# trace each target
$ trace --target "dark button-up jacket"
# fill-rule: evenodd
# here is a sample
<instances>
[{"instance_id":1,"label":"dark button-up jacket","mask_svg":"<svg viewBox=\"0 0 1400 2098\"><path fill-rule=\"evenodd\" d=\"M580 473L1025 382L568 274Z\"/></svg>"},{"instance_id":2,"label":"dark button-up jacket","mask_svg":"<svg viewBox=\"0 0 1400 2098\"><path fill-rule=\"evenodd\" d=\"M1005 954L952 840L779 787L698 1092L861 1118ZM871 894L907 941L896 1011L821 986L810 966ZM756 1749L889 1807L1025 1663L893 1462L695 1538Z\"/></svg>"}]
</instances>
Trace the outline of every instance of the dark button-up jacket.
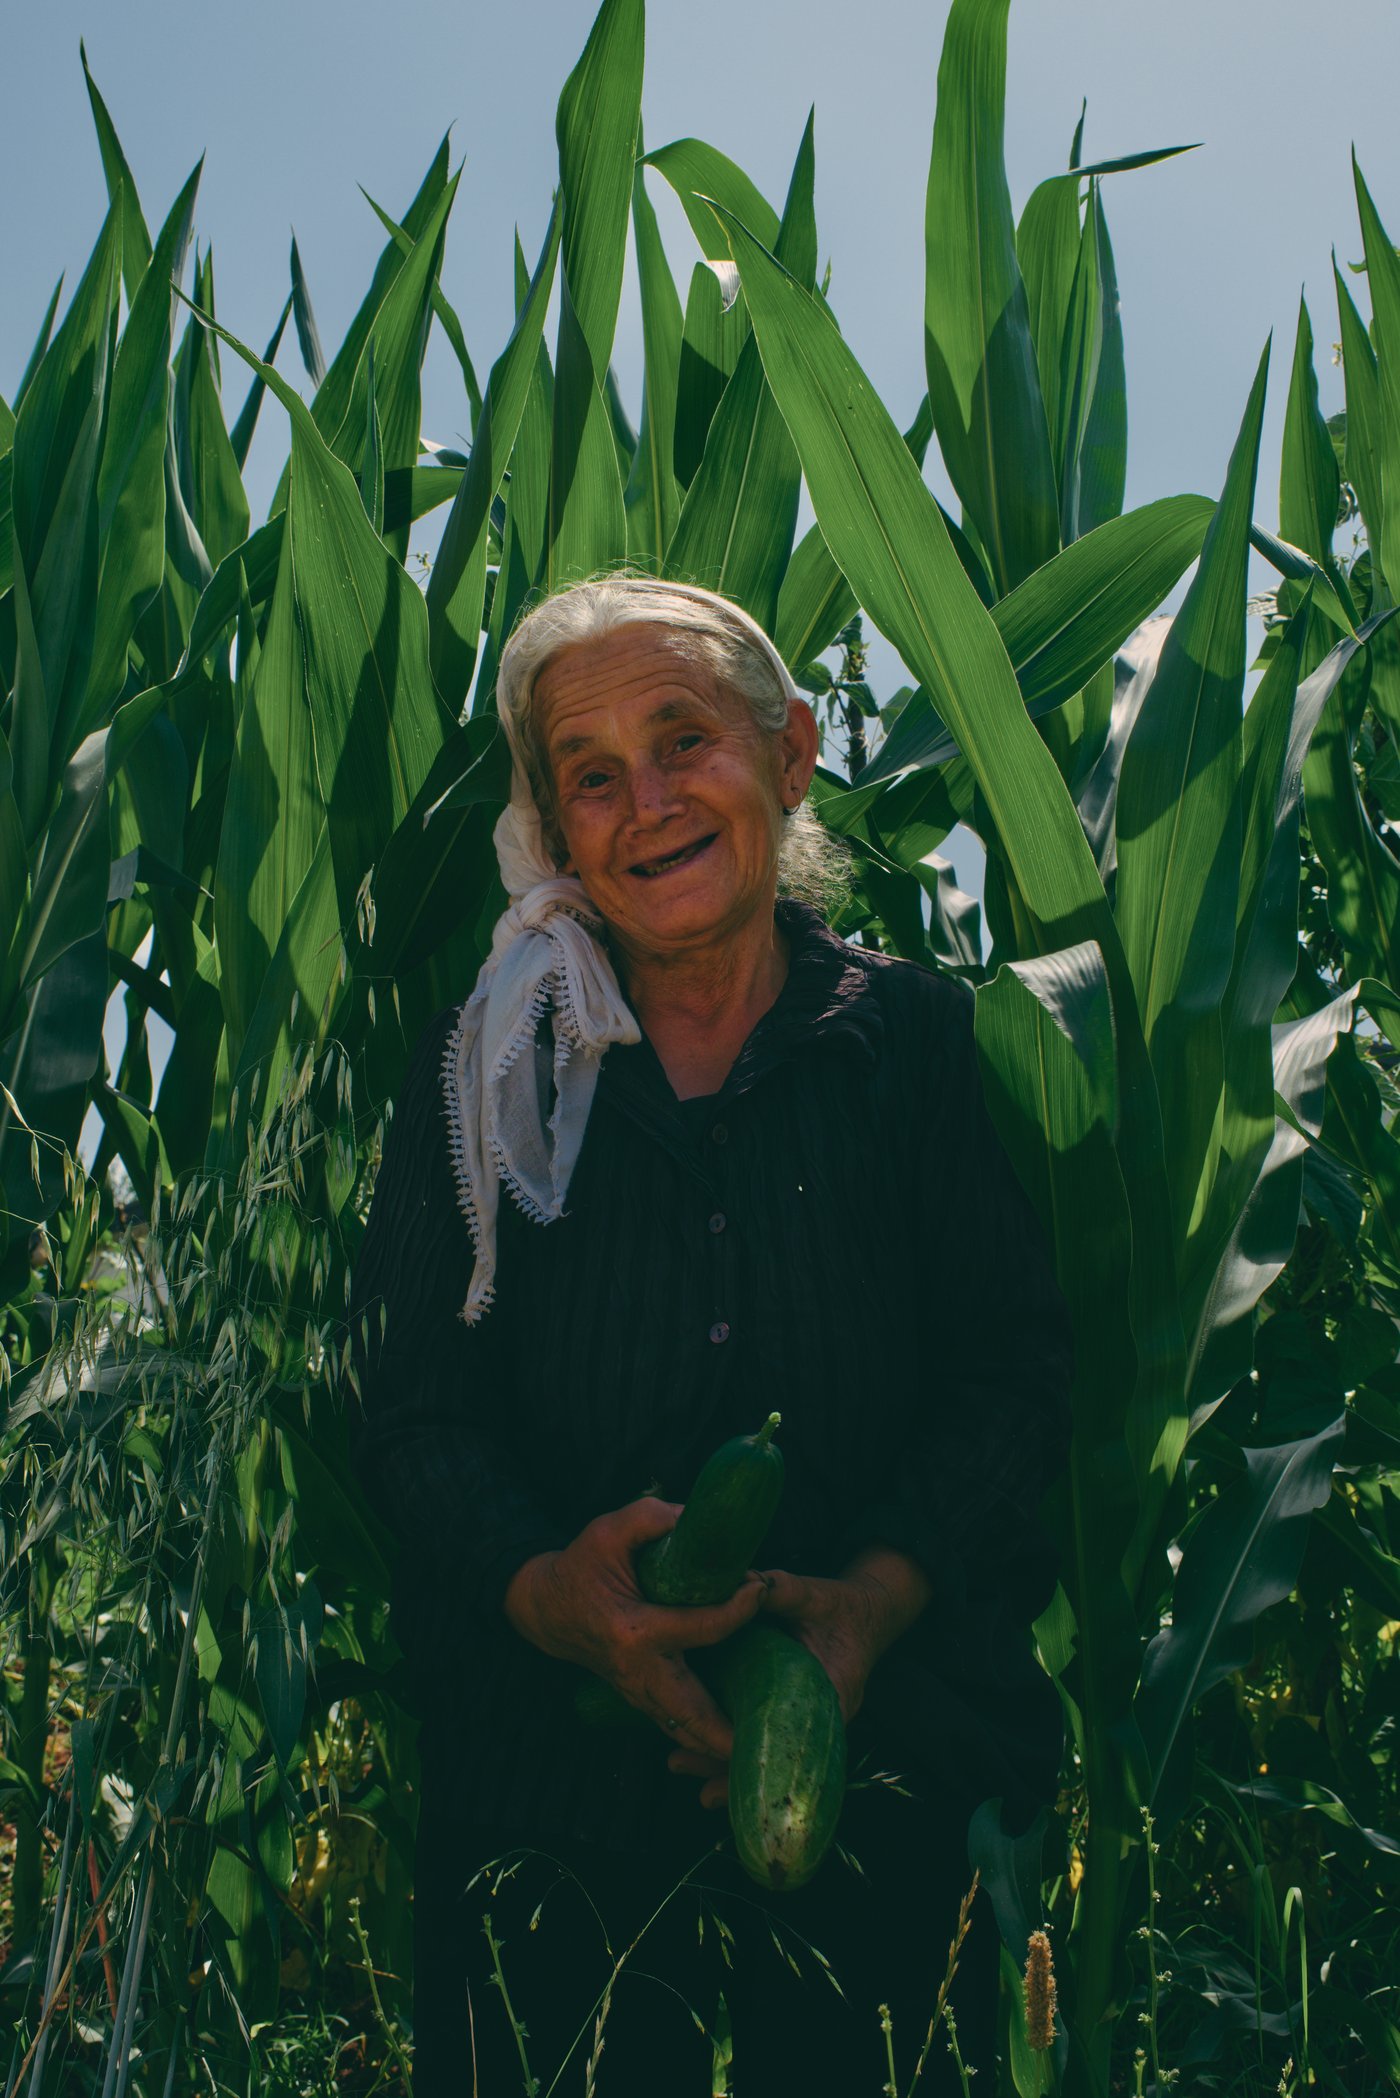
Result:
<instances>
[{"instance_id":1,"label":"dark button-up jacket","mask_svg":"<svg viewBox=\"0 0 1400 2098\"><path fill-rule=\"evenodd\" d=\"M365 1488L400 1541L392 1621L417 1678L429 1768L447 1769L488 1823L640 1844L660 1830L703 1825L694 1782L667 1773L662 1734L589 1734L572 1711L581 1672L541 1654L510 1629L501 1605L510 1577L530 1555L566 1544L591 1518L651 1490L681 1501L709 1453L779 1409L787 1485L760 1563L836 1577L862 1545L882 1542L916 1558L932 1583L931 1607L877 1665L851 1735L851 1755L947 1798L954 1813L998 1792L1023 1813L1053 1787L1061 1737L1057 1696L1033 1657L1027 1626L1053 1595L1055 1565L1036 1511L1068 1445L1069 1335L1040 1230L982 1105L967 991L916 966L846 945L806 905L778 904L791 952L787 981L715 1096L679 1102L649 1041L607 1051L564 1218L540 1227L501 1199L496 1303L476 1327L459 1319L474 1256L451 1179L440 1069L454 1014L441 1014L416 1048L392 1122L354 1287L363 1416L354 1456Z\"/></svg>"}]
</instances>

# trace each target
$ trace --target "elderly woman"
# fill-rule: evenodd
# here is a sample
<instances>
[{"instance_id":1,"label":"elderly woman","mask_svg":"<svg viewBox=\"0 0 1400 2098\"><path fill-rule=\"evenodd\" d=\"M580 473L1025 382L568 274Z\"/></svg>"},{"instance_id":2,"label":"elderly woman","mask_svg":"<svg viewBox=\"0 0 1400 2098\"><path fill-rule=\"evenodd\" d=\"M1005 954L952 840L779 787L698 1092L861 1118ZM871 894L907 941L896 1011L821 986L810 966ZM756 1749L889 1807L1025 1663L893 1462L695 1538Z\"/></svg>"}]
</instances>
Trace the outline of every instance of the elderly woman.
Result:
<instances>
[{"instance_id":1,"label":"elderly woman","mask_svg":"<svg viewBox=\"0 0 1400 2098\"><path fill-rule=\"evenodd\" d=\"M363 1413L356 1464L400 1544L392 1613L423 1711L414 2016L418 2097L539 2087L582 2090L592 2060L600 2098L709 2098L713 2061L729 2051L735 2098L819 2092L874 2098L890 2074L880 2007L888 2004L901 2091L921 2047L969 1874L966 1821L987 1796L1025 1817L1054 1789L1060 1743L1057 1697L1033 1658L1027 1626L1053 1593L1053 1564L1035 1513L1066 1441L1067 1332L1038 1229L982 1106L967 991L921 968L844 944L800 895L821 829L802 803L818 757L817 725L769 640L742 611L704 590L618 576L577 586L533 609L502 652L497 701L514 760L513 798L495 833L509 903L471 997L427 1028L398 1099L356 1279ZM766 1897L740 1874L718 1817L732 1732L686 1655L725 1638L762 1609L813 1650L840 1693L854 1775L835 1851L804 1890ZM705 1457L780 1407L787 1487L758 1572L718 1608L653 1608L639 1594L631 1555L670 1527ZM989 1904L978 1898L955 1992L962 2054L992 2081L997 1950ZM577 1718L573 1693L589 1674L611 1683L654 1727L595 1734ZM939 2037L921 2088L956 2088ZM600 2034L597 1999L625 1953Z\"/></svg>"}]
</instances>

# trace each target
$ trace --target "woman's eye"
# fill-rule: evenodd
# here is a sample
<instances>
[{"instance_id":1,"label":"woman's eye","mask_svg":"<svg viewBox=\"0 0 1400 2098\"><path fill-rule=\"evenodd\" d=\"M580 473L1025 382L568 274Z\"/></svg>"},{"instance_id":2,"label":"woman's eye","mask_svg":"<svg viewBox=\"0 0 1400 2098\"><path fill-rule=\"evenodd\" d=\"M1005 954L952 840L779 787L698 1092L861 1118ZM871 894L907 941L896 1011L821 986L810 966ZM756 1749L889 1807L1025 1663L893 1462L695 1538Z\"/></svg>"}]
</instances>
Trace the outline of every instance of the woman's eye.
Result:
<instances>
[{"instance_id":1,"label":"woman's eye","mask_svg":"<svg viewBox=\"0 0 1400 2098\"><path fill-rule=\"evenodd\" d=\"M580 788L587 790L606 784L608 776L604 773L594 771L580 777L577 783Z\"/></svg>"},{"instance_id":2,"label":"woman's eye","mask_svg":"<svg viewBox=\"0 0 1400 2098\"><path fill-rule=\"evenodd\" d=\"M698 745L704 741L703 736L697 732L688 732L676 739L675 748L679 752L683 752Z\"/></svg>"}]
</instances>

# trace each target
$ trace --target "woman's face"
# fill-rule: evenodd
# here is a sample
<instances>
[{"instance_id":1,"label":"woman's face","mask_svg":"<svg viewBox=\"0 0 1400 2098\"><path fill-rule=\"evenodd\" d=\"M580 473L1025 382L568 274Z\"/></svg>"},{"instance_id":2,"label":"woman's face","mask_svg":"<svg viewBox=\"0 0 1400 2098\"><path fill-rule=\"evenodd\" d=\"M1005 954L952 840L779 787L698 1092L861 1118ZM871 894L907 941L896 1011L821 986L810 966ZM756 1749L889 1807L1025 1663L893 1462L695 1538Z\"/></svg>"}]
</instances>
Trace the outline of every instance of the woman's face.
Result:
<instances>
[{"instance_id":1,"label":"woman's face","mask_svg":"<svg viewBox=\"0 0 1400 2098\"><path fill-rule=\"evenodd\" d=\"M817 747L816 720L803 701L790 705L788 727L778 736L757 729L743 697L720 687L708 667L677 654L663 626L638 624L563 650L541 671L534 689L541 737L554 784L557 823L568 855L562 871L577 875L624 951L641 956L674 954L726 939L758 911L772 913L784 805L799 802L814 769Z\"/></svg>"}]
</instances>

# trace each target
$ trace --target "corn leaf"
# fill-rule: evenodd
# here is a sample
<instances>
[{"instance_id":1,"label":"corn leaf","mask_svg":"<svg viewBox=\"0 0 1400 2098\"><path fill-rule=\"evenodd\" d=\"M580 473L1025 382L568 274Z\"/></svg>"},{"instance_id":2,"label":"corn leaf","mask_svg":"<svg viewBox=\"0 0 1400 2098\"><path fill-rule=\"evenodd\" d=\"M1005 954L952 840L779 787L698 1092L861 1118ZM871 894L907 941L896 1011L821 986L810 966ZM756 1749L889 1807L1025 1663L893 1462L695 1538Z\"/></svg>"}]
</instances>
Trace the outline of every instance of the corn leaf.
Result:
<instances>
[{"instance_id":1,"label":"corn leaf","mask_svg":"<svg viewBox=\"0 0 1400 2098\"><path fill-rule=\"evenodd\" d=\"M775 625L779 590L792 552L801 480L796 451L765 378L757 346L751 337L744 345L733 377L723 394L708 431L704 455L687 492L666 560L666 574L715 589L739 602L770 633ZM813 120L810 113L794 169L777 242L776 256L798 282L809 287L816 281L817 241L813 202L814 180Z\"/></svg>"},{"instance_id":2,"label":"corn leaf","mask_svg":"<svg viewBox=\"0 0 1400 2098\"><path fill-rule=\"evenodd\" d=\"M131 310L119 346L113 375L111 412L98 480L98 589L93 658L83 716L86 725L95 726L122 691L126 681L130 646L140 613L161 586L165 568L164 490L170 358L173 324L172 279L182 274L201 171L197 166L170 211L149 264L132 297Z\"/></svg>"},{"instance_id":3,"label":"corn leaf","mask_svg":"<svg viewBox=\"0 0 1400 2098\"><path fill-rule=\"evenodd\" d=\"M219 370L213 351L215 339L198 320L190 318L181 346L172 398L175 461L184 508L195 530L211 571L248 537L249 511L238 461L224 421ZM198 310L212 319L216 318L212 258L207 256L194 299Z\"/></svg>"},{"instance_id":4,"label":"corn leaf","mask_svg":"<svg viewBox=\"0 0 1400 2098\"><path fill-rule=\"evenodd\" d=\"M1096 944L1088 943L1034 960L1006 965L976 995L976 1035L987 1105L999 1135L1040 1216L1073 1321L1076 1340L1073 1391L1074 1430L1068 1479L1052 1501L1063 1583L1078 1626L1077 1653L1066 1686L1082 1717L1081 1731L1103 1820L1126 1837L1137 1818L1129 1772L1147 1761L1131 1714L1140 1652L1137 1622L1122 1568L1140 1511L1124 1431L1123 1396L1136 1386L1139 1359L1129 1317L1132 1222L1114 1142L1118 1119L1114 1013L1103 958Z\"/></svg>"},{"instance_id":5,"label":"corn leaf","mask_svg":"<svg viewBox=\"0 0 1400 2098\"><path fill-rule=\"evenodd\" d=\"M230 436L234 456L240 471L245 467L261 406L266 390L263 380L254 376ZM293 313L294 295L289 292L263 354L262 362L271 364L275 361L287 321Z\"/></svg>"},{"instance_id":6,"label":"corn leaf","mask_svg":"<svg viewBox=\"0 0 1400 2098\"><path fill-rule=\"evenodd\" d=\"M1351 613L1354 609L1350 592L1333 554L1333 539L1338 511L1340 477L1335 450L1319 408L1311 323L1305 299L1300 300L1294 355L1283 433L1279 506L1280 536L1308 553L1325 572L1341 604Z\"/></svg>"},{"instance_id":7,"label":"corn leaf","mask_svg":"<svg viewBox=\"0 0 1400 2098\"><path fill-rule=\"evenodd\" d=\"M1168 1157L1176 1244L1184 1247L1198 1200L1207 1197L1214 1169L1224 1062L1220 1013L1233 958L1241 853L1241 705L1245 666L1245 604L1250 520L1267 374L1267 348L1257 372L1218 508L1208 528L1196 577L1166 639L1155 679L1126 746L1117 798L1117 917L1171 1138Z\"/></svg>"},{"instance_id":8,"label":"corn leaf","mask_svg":"<svg viewBox=\"0 0 1400 2098\"><path fill-rule=\"evenodd\" d=\"M1353 973L1376 976L1393 985L1400 981L1400 866L1373 826L1363 802L1353 759L1354 744L1368 697L1371 672L1369 655L1351 662L1324 709L1306 759L1303 778L1308 825L1313 845L1327 872L1327 910Z\"/></svg>"},{"instance_id":9,"label":"corn leaf","mask_svg":"<svg viewBox=\"0 0 1400 2098\"><path fill-rule=\"evenodd\" d=\"M80 58L100 150L109 203L116 203L120 195L122 223L122 271L129 305L134 305L139 286L152 257L152 245L131 171L105 103L91 75L84 44L80 38Z\"/></svg>"},{"instance_id":10,"label":"corn leaf","mask_svg":"<svg viewBox=\"0 0 1400 2098\"><path fill-rule=\"evenodd\" d=\"M73 744L90 666L97 584L97 483L103 444L119 291L122 205L120 194L110 210L72 303L20 406L11 456L16 660L9 729L15 795L27 836L34 840L47 808L50 786Z\"/></svg>"},{"instance_id":11,"label":"corn leaf","mask_svg":"<svg viewBox=\"0 0 1400 2098\"><path fill-rule=\"evenodd\" d=\"M360 369L365 346L390 289L404 265L404 256L395 238L380 252L369 288L310 405L317 429L329 440L346 424L357 374ZM402 219L402 230L417 244L433 217L449 181L448 139L445 135L416 195ZM273 509L280 507L280 493ZM355 428L363 429L362 418Z\"/></svg>"},{"instance_id":12,"label":"corn leaf","mask_svg":"<svg viewBox=\"0 0 1400 2098\"><path fill-rule=\"evenodd\" d=\"M1126 476L1127 419L1124 356L1116 270L1097 181L1091 180L1070 304L1061 374L1061 398L1057 417L1061 534L1066 544L1121 512Z\"/></svg>"},{"instance_id":13,"label":"corn leaf","mask_svg":"<svg viewBox=\"0 0 1400 2098\"><path fill-rule=\"evenodd\" d=\"M703 457L712 420L737 365L748 331L747 315L738 301L726 307L724 290L713 268L702 262L693 271L686 304L678 370L674 444L674 471L681 490L688 490Z\"/></svg>"},{"instance_id":14,"label":"corn leaf","mask_svg":"<svg viewBox=\"0 0 1400 2098\"><path fill-rule=\"evenodd\" d=\"M1373 544L1373 559L1382 568L1390 599L1400 599L1400 258L1380 220L1353 153L1353 169L1372 303L1372 331L1375 344L1379 413L1380 502L1379 545Z\"/></svg>"},{"instance_id":15,"label":"corn leaf","mask_svg":"<svg viewBox=\"0 0 1400 2098\"><path fill-rule=\"evenodd\" d=\"M1029 715L1038 718L1078 692L1160 602L1199 553L1215 506L1203 497L1182 496L1163 499L1107 523L1065 549L990 609L1013 665ZM958 742L937 716L926 692L906 707L885 744L861 774L858 785L891 778L913 767L942 765L958 755Z\"/></svg>"},{"instance_id":16,"label":"corn leaf","mask_svg":"<svg viewBox=\"0 0 1400 2098\"><path fill-rule=\"evenodd\" d=\"M642 0L603 0L583 54L561 93L556 125L563 210L561 253L562 292L555 382L548 560L549 588L615 564L627 551L622 481L604 392L619 302L639 124L644 34Z\"/></svg>"},{"instance_id":17,"label":"corn leaf","mask_svg":"<svg viewBox=\"0 0 1400 2098\"><path fill-rule=\"evenodd\" d=\"M726 259L729 253L722 221L717 219L706 200L713 199L749 228L766 247L772 249L778 237L779 216L742 169L721 152L696 138L683 138L646 155L644 164L655 167L674 188L703 254L708 260Z\"/></svg>"},{"instance_id":18,"label":"corn leaf","mask_svg":"<svg viewBox=\"0 0 1400 2098\"><path fill-rule=\"evenodd\" d=\"M1346 399L1345 473L1355 490L1372 553L1372 593L1385 595L1379 557L1382 544L1381 409L1376 356L1369 335L1333 258L1333 273L1337 297Z\"/></svg>"},{"instance_id":19,"label":"corn leaf","mask_svg":"<svg viewBox=\"0 0 1400 2098\"><path fill-rule=\"evenodd\" d=\"M442 290L440 282L435 282L432 291L432 309L450 343L462 374L468 397L473 431L480 413L482 398L459 317ZM362 191L374 212L405 255L410 251L413 243L410 235L393 221L368 193Z\"/></svg>"},{"instance_id":20,"label":"corn leaf","mask_svg":"<svg viewBox=\"0 0 1400 2098\"><path fill-rule=\"evenodd\" d=\"M293 232L290 253L290 299L299 346L305 368L314 388L319 389L326 377L326 366L308 286L296 239ZM390 228L401 252L409 252L413 238L395 226ZM266 355L263 361L272 363L273 355Z\"/></svg>"},{"instance_id":21,"label":"corn leaf","mask_svg":"<svg viewBox=\"0 0 1400 2098\"><path fill-rule=\"evenodd\" d=\"M930 404L945 465L988 559L998 596L1042 565L1059 547L1055 476L1003 161L1006 37L1010 0L954 0L945 30L926 204L925 350Z\"/></svg>"},{"instance_id":22,"label":"corn leaf","mask_svg":"<svg viewBox=\"0 0 1400 2098\"><path fill-rule=\"evenodd\" d=\"M556 202L540 255L510 338L491 371L470 458L447 521L426 592L432 672L443 701L456 712L465 704L476 659L484 603L489 518L492 504L514 447L536 368L544 316L552 288L560 240L561 214Z\"/></svg>"},{"instance_id":23,"label":"corn leaf","mask_svg":"<svg viewBox=\"0 0 1400 2098\"><path fill-rule=\"evenodd\" d=\"M683 317L678 296L644 181L644 162L639 160L634 176L632 211L643 327L644 385L640 435L625 496L629 559L656 574L661 568L681 509L674 469L674 449Z\"/></svg>"},{"instance_id":24,"label":"corn leaf","mask_svg":"<svg viewBox=\"0 0 1400 2098\"><path fill-rule=\"evenodd\" d=\"M1211 1686L1252 1659L1255 1623L1265 1610L1291 1592L1297 1578L1310 1519L1330 1495L1333 1466L1339 1455L1345 1421L1339 1418L1316 1434L1294 1442L1244 1451L1246 1475L1210 1505L1187 1545L1173 1584L1170 1625L1153 1639L1144 1658L1136 1710L1152 1760L1155 1790L1168 1814L1181 1809L1184 1773L1171 1766L1195 1705Z\"/></svg>"}]
</instances>

